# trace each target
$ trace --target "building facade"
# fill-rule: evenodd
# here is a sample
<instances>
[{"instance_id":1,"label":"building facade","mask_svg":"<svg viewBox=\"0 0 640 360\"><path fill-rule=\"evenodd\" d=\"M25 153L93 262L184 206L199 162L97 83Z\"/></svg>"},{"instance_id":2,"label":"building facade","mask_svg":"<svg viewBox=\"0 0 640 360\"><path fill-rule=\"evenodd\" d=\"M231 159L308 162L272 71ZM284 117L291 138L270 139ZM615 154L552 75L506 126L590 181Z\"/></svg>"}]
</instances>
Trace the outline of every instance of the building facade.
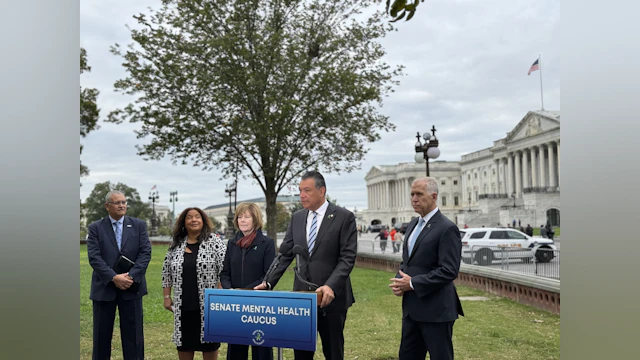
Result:
<instances>
[{"instance_id":1,"label":"building facade","mask_svg":"<svg viewBox=\"0 0 640 360\"><path fill-rule=\"evenodd\" d=\"M529 111L505 138L494 141L493 146L463 156L459 162L438 161L430 163L430 175L438 181L439 187L438 206L444 214L460 226L505 226L516 221L516 225L539 227L548 223L555 226L560 226L560 111ZM368 191L368 209L363 212L363 220L370 224L382 223L388 225L405 222L416 216L410 204L410 186L413 179L426 175L425 165L413 163L403 163L392 166L374 166L365 177Z\"/></svg>"},{"instance_id":2,"label":"building facade","mask_svg":"<svg viewBox=\"0 0 640 360\"><path fill-rule=\"evenodd\" d=\"M219 204L206 207L203 211L209 216L221 222L224 231L226 231L227 223L227 217L229 213L229 202ZM245 202L250 203L254 203L261 209L263 220L266 224L267 219L266 210L266 197L261 197L236 202L239 204ZM280 203L288 208L299 201L299 194L291 194L289 195L279 195L276 200L276 203ZM234 203L232 203L231 207L235 209Z\"/></svg>"}]
</instances>

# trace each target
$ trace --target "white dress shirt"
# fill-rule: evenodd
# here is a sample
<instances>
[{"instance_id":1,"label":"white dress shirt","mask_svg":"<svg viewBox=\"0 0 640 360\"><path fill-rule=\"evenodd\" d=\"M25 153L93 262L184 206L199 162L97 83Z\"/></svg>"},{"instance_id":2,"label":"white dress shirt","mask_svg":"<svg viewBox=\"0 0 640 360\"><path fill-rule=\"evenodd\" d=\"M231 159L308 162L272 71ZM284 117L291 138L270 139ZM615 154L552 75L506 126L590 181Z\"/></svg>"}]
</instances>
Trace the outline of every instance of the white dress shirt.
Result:
<instances>
[{"instance_id":1,"label":"white dress shirt","mask_svg":"<svg viewBox=\"0 0 640 360\"><path fill-rule=\"evenodd\" d=\"M317 235L319 231L321 224L323 220L329 204L327 200L325 198L325 201L323 205L318 208L315 212L317 213L317 217L316 222L317 222L316 231L316 241L317 239ZM306 227L306 235L307 243L309 240L309 231L311 228L312 223L313 219L314 216L313 211L310 210L308 214L307 222Z\"/></svg>"}]
</instances>

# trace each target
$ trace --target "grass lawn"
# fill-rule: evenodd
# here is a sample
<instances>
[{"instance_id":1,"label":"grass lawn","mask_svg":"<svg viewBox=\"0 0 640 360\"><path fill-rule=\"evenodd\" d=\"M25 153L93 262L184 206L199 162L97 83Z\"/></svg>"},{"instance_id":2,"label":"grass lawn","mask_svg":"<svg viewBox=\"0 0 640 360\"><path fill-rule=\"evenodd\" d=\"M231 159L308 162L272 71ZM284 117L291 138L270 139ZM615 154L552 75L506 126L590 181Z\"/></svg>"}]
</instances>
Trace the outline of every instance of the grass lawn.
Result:
<instances>
[{"instance_id":1,"label":"grass lawn","mask_svg":"<svg viewBox=\"0 0 640 360\"><path fill-rule=\"evenodd\" d=\"M461 286L458 290L460 296L488 296L490 301L462 301L466 316L455 322L453 340L457 359L510 359L560 359L560 317L547 312L526 306L479 291ZM393 295L387 287L392 273L374 270L355 268L351 276L353 284L356 302L349 310L345 330L345 359L378 360L396 360L401 336L401 299ZM153 247L153 256L147 272L148 294L143 299L144 312L145 352L147 359L177 359L177 351L170 339L173 329L172 314L163 308L161 281L162 262L168 246L157 246ZM92 268L88 263L86 245L81 245L80 252L81 309L80 324L80 359L90 359L92 343L92 307L89 295ZM118 320L116 316L112 355L112 359L122 359ZM292 288L293 273L288 271L278 285L277 289L288 290ZM319 337L315 359L323 359ZM285 348L283 358L293 360L293 351ZM226 359L226 343L220 349L220 359ZM195 359L202 359L198 353Z\"/></svg>"}]
</instances>

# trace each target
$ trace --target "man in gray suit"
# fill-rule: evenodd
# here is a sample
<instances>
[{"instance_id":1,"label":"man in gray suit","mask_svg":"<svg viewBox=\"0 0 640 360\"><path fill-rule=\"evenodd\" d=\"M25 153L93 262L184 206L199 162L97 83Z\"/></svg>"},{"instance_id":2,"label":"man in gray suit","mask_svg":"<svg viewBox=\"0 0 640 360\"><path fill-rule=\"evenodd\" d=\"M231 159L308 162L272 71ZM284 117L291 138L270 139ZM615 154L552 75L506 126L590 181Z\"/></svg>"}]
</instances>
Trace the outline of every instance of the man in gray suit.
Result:
<instances>
[{"instance_id":1,"label":"man in gray suit","mask_svg":"<svg viewBox=\"0 0 640 360\"><path fill-rule=\"evenodd\" d=\"M354 213L326 201L326 187L324 177L318 171L309 171L303 175L299 186L301 202L304 208L294 213L282 245L291 248L298 244L309 253L308 259L300 258L300 275L308 282L321 285L316 291L322 293L322 299L318 311L317 327L321 339L324 356L328 360L342 360L344 356L344 339L343 332L348 308L355 302L350 281L350 274L355 264L357 249L357 231ZM275 272L262 284L255 287L257 290L274 288L282 275L294 258L294 254L284 255ZM308 351L294 350L295 360L313 359L314 352ZM293 291L315 290L295 278Z\"/></svg>"},{"instance_id":2,"label":"man in gray suit","mask_svg":"<svg viewBox=\"0 0 640 360\"><path fill-rule=\"evenodd\" d=\"M398 360L424 360L428 351L431 360L452 360L454 356L452 341L453 325L459 315L464 315L453 281L457 278L460 266L462 245L460 232L457 226L440 212L437 206L438 189L437 182L432 178L418 178L413 183L411 189L411 198L413 209L421 216L410 222L407 228L403 257L399 272L389 285L395 295L402 297L402 334Z\"/></svg>"}]
</instances>

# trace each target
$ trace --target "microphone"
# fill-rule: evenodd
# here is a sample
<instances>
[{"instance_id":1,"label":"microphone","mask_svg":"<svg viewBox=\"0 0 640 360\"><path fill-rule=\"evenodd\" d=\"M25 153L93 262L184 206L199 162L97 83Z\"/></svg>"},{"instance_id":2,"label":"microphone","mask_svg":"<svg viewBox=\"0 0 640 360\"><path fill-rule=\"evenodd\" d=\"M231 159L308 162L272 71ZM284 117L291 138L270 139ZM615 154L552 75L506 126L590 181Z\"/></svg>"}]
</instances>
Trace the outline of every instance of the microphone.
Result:
<instances>
[{"instance_id":1,"label":"microphone","mask_svg":"<svg viewBox=\"0 0 640 360\"><path fill-rule=\"evenodd\" d=\"M301 256L306 261L308 261L308 254L304 249L303 247L299 245L295 245L293 248L293 253L296 254L296 266L294 269L294 271L296 278L305 284L316 289L319 288L319 285L314 284L304 279L300 274L300 264Z\"/></svg>"},{"instance_id":2,"label":"microphone","mask_svg":"<svg viewBox=\"0 0 640 360\"><path fill-rule=\"evenodd\" d=\"M283 256L287 256L291 254L291 247L287 244L282 244L279 249L279 253L274 259L265 274L264 279L263 277L263 282L266 282L279 265L280 261Z\"/></svg>"}]
</instances>

